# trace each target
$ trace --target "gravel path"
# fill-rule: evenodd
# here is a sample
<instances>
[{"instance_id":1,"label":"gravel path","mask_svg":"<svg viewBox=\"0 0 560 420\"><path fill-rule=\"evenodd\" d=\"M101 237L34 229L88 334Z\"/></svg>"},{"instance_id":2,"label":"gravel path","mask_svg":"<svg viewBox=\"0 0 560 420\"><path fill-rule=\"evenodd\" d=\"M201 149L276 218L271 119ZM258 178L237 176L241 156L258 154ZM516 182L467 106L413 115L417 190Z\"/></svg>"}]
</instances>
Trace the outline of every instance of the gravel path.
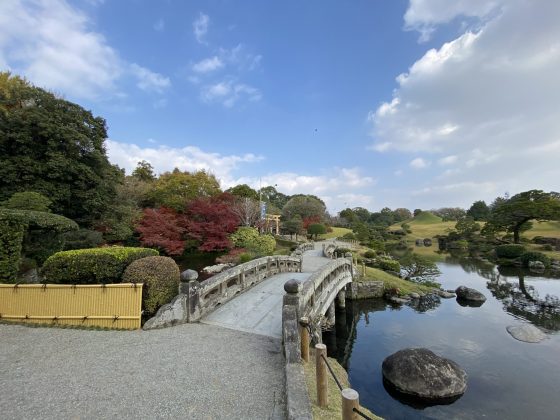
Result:
<instances>
[{"instance_id":1,"label":"gravel path","mask_svg":"<svg viewBox=\"0 0 560 420\"><path fill-rule=\"evenodd\" d=\"M172 418L195 419L275 419L284 417L284 400L283 357L280 350L280 340L226 329L211 325L189 324L166 329L149 331L100 331L26 327L0 324L0 416L3 420L16 419L163 419Z\"/></svg>"}]
</instances>

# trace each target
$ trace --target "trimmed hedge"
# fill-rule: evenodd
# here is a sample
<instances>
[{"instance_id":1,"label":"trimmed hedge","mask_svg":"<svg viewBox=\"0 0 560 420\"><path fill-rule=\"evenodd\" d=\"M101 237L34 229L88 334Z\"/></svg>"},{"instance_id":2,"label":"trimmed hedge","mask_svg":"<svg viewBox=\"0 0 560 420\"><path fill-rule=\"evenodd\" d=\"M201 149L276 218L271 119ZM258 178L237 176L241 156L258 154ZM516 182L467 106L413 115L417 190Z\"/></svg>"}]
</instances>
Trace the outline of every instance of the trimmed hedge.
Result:
<instances>
[{"instance_id":1,"label":"trimmed hedge","mask_svg":"<svg viewBox=\"0 0 560 420\"><path fill-rule=\"evenodd\" d=\"M17 278L21 256L22 246L25 231L27 227L26 223L22 221L0 213L0 282L7 283L15 283Z\"/></svg>"},{"instance_id":2,"label":"trimmed hedge","mask_svg":"<svg viewBox=\"0 0 560 420\"><path fill-rule=\"evenodd\" d=\"M398 261L390 259L385 259L379 258L381 259L377 259L374 265L375 266L383 270L383 271L387 271L400 272L400 264Z\"/></svg>"},{"instance_id":3,"label":"trimmed hedge","mask_svg":"<svg viewBox=\"0 0 560 420\"><path fill-rule=\"evenodd\" d=\"M136 260L127 267L123 275L123 282L128 283L143 283L143 307L146 315L151 315L155 314L159 307L170 302L173 297L177 295L180 278L180 272L179 268L173 259L169 257L157 256L151 256Z\"/></svg>"},{"instance_id":4,"label":"trimmed hedge","mask_svg":"<svg viewBox=\"0 0 560 420\"><path fill-rule=\"evenodd\" d=\"M46 281L53 283L74 284L120 283L123 273L128 265L134 261L145 257L160 255L157 250L146 248L120 247L107 247L65 251L59 252L49 257L42 268L42 274Z\"/></svg>"},{"instance_id":5,"label":"trimmed hedge","mask_svg":"<svg viewBox=\"0 0 560 420\"><path fill-rule=\"evenodd\" d=\"M532 251L528 251L530 252L523 253L520 257L520 259L524 267L528 267L530 261L538 261L542 262L545 266L545 267L549 267L551 263L551 259L546 255L540 252Z\"/></svg>"},{"instance_id":6,"label":"trimmed hedge","mask_svg":"<svg viewBox=\"0 0 560 420\"><path fill-rule=\"evenodd\" d=\"M500 245L496 247L496 256L499 258L517 258L521 256L526 251L524 246L519 244L503 244L505 245Z\"/></svg>"}]
</instances>

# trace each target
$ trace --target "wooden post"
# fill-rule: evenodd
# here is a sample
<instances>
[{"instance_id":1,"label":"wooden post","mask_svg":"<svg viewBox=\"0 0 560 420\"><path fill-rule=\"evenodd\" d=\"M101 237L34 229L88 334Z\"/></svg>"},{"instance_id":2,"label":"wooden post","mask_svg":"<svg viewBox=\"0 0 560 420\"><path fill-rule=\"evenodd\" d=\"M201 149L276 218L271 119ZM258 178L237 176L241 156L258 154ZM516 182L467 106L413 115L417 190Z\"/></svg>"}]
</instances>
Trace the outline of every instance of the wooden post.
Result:
<instances>
[{"instance_id":1,"label":"wooden post","mask_svg":"<svg viewBox=\"0 0 560 420\"><path fill-rule=\"evenodd\" d=\"M317 402L319 407L327 407L328 403L328 386L327 369L326 364L322 356L326 357L326 345L322 344L316 344L315 347L316 374L317 388Z\"/></svg>"},{"instance_id":2,"label":"wooden post","mask_svg":"<svg viewBox=\"0 0 560 420\"><path fill-rule=\"evenodd\" d=\"M301 348L301 356L305 363L309 362L309 351L310 337L309 332L307 328L308 320L305 316L300 319L300 326Z\"/></svg>"},{"instance_id":3,"label":"wooden post","mask_svg":"<svg viewBox=\"0 0 560 420\"><path fill-rule=\"evenodd\" d=\"M346 388L341 391L342 401L342 420L359 420L358 414L354 412L354 408L359 410L359 396L358 392L350 388Z\"/></svg>"}]
</instances>

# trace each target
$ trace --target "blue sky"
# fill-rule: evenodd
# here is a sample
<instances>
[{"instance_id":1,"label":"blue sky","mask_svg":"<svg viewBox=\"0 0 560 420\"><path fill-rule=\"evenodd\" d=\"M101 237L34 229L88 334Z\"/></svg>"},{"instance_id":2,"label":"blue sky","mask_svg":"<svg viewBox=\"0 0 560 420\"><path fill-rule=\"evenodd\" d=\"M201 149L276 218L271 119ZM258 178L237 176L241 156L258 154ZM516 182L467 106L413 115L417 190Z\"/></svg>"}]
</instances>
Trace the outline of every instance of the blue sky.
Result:
<instances>
[{"instance_id":1,"label":"blue sky","mask_svg":"<svg viewBox=\"0 0 560 420\"><path fill-rule=\"evenodd\" d=\"M14 72L81 105L106 119L109 129L108 152L110 160L130 172L138 160L149 160L159 173L177 167L184 170L208 169L218 176L224 188L240 183L274 185L285 194L310 193L324 198L333 214L345 206L429 208L470 205L473 201L534 188L558 190L560 146L560 27L560 2L553 0L399 0L244 2L237 1L49 0L6 0L0 3L0 69Z\"/></svg>"}]
</instances>

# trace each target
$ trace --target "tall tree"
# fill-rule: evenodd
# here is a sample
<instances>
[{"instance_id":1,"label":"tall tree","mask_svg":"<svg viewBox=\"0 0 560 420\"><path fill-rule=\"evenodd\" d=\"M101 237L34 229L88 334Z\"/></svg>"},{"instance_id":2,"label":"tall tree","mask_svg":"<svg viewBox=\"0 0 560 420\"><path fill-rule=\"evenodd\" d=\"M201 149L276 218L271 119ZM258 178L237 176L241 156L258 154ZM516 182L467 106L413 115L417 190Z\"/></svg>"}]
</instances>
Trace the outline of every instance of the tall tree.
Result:
<instances>
[{"instance_id":1,"label":"tall tree","mask_svg":"<svg viewBox=\"0 0 560 420\"><path fill-rule=\"evenodd\" d=\"M259 196L258 192L246 184L240 184L226 190L226 192L231 194L237 197L245 198L249 198L253 200L258 200Z\"/></svg>"},{"instance_id":2,"label":"tall tree","mask_svg":"<svg viewBox=\"0 0 560 420\"><path fill-rule=\"evenodd\" d=\"M232 209L233 213L237 216L239 224L243 226L250 227L256 225L260 218L260 207L258 201L255 200L249 197L236 197L232 205Z\"/></svg>"},{"instance_id":3,"label":"tall tree","mask_svg":"<svg viewBox=\"0 0 560 420\"><path fill-rule=\"evenodd\" d=\"M316 197L311 195L295 195L285 205L282 210L282 215L285 220L289 220L298 214L303 220L313 218L319 221L323 220L326 214L326 207L323 201Z\"/></svg>"},{"instance_id":4,"label":"tall tree","mask_svg":"<svg viewBox=\"0 0 560 420\"><path fill-rule=\"evenodd\" d=\"M479 200L480 201L475 201L467 211L467 216L472 217L476 221L486 221L490 214L490 209L487 205L485 201Z\"/></svg>"},{"instance_id":5,"label":"tall tree","mask_svg":"<svg viewBox=\"0 0 560 420\"><path fill-rule=\"evenodd\" d=\"M132 177L133 177L145 182L150 182L156 179L153 166L145 160L138 162L136 167L132 173Z\"/></svg>"},{"instance_id":6,"label":"tall tree","mask_svg":"<svg viewBox=\"0 0 560 420\"><path fill-rule=\"evenodd\" d=\"M526 224L532 220L537 220L541 221L550 220L560 220L560 194L556 192L547 193L540 190L529 190L515 195L496 204L491 213L486 229L503 230L513 234L515 243L520 243L520 233Z\"/></svg>"},{"instance_id":7,"label":"tall tree","mask_svg":"<svg viewBox=\"0 0 560 420\"><path fill-rule=\"evenodd\" d=\"M58 98L42 89L33 86L18 78L0 73L0 170L0 202L16 192L37 191L52 200L51 210L87 225L97 218L114 198L116 185L121 181L124 175L117 167L109 163L104 144L107 137L105 120L94 116L77 104Z\"/></svg>"},{"instance_id":8,"label":"tall tree","mask_svg":"<svg viewBox=\"0 0 560 420\"><path fill-rule=\"evenodd\" d=\"M152 207L157 207L161 206L171 208L177 211L184 211L188 202L199 197L209 197L221 193L219 183L215 176L204 171L189 172L180 171L177 167L171 172L164 173L153 183L152 188L148 193L148 202Z\"/></svg>"}]
</instances>

